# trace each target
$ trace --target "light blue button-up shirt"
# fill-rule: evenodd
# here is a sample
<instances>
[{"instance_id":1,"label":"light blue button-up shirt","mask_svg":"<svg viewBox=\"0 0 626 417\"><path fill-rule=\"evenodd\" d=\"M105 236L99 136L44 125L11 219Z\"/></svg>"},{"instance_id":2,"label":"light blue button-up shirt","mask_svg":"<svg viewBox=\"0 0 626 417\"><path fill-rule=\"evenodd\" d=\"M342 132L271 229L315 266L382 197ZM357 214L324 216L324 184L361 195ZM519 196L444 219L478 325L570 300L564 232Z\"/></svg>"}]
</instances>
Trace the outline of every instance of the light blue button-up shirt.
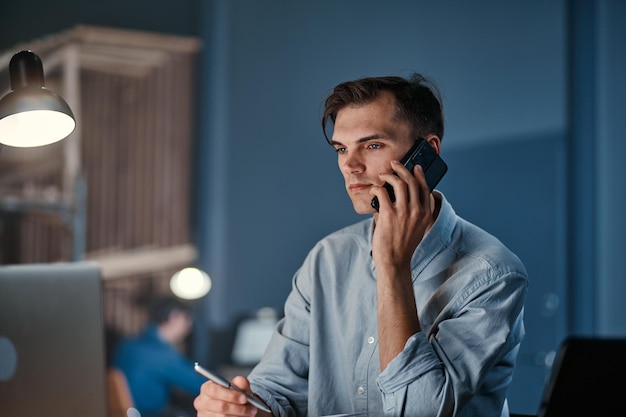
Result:
<instances>
[{"instance_id":1,"label":"light blue button-up shirt","mask_svg":"<svg viewBox=\"0 0 626 417\"><path fill-rule=\"evenodd\" d=\"M381 372L379 363L377 317L376 272L370 255L373 218L365 220L330 234L315 245L293 278L293 288L285 303L285 316L278 324L262 360L249 375L252 388L271 408L275 416L318 416L342 413L362 413L368 417L391 416L423 417L446 416L508 417L506 394L512 378L519 347L524 335L523 310L528 284L526 271L521 261L498 240L486 232L457 216L448 201L440 192L442 206L436 222L415 250L411 265L415 297L422 330L408 340L403 351Z\"/></svg>"}]
</instances>

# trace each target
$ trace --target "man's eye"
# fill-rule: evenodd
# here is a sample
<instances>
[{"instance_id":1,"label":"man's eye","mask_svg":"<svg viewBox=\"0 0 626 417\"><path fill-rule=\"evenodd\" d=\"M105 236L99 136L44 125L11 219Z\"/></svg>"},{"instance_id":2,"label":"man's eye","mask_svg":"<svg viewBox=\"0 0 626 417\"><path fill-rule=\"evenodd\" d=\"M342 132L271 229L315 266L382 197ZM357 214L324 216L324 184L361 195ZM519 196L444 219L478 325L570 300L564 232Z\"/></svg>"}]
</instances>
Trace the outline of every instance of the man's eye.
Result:
<instances>
[{"instance_id":1,"label":"man's eye","mask_svg":"<svg viewBox=\"0 0 626 417\"><path fill-rule=\"evenodd\" d=\"M376 150L381 148L381 145L376 143L370 143L369 145L368 143L368 148L371 149L372 149Z\"/></svg>"},{"instance_id":2,"label":"man's eye","mask_svg":"<svg viewBox=\"0 0 626 417\"><path fill-rule=\"evenodd\" d=\"M342 154L346 152L346 148L345 147L341 147L339 148L335 148L335 150L338 154Z\"/></svg>"}]
</instances>

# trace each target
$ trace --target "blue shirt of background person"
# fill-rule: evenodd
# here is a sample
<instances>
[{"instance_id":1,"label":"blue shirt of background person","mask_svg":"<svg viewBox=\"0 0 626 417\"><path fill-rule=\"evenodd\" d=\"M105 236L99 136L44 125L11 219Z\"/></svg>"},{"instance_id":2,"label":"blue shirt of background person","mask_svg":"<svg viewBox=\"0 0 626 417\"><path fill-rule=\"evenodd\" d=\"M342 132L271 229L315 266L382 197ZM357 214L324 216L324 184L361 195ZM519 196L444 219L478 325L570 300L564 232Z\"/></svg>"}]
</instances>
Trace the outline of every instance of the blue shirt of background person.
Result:
<instances>
[{"instance_id":1,"label":"blue shirt of background person","mask_svg":"<svg viewBox=\"0 0 626 417\"><path fill-rule=\"evenodd\" d=\"M156 300L151 311L150 321L138 335L124 339L118 344L113 356L113 365L118 368L125 374L135 407L144 416L166 416L168 410L172 405L172 390L178 390L191 396L188 408L192 408L191 399L200 392L200 387L205 379L193 371L193 363L179 351L178 345L190 333L192 321L190 308L181 300L171 297Z\"/></svg>"}]
</instances>

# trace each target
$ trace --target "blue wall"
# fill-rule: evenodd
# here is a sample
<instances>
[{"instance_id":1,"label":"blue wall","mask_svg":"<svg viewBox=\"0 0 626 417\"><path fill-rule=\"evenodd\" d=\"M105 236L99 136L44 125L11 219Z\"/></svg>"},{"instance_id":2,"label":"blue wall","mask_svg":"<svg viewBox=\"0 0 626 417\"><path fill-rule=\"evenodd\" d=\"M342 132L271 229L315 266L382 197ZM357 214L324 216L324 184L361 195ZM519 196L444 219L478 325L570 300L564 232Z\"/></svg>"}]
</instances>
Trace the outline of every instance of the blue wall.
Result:
<instances>
[{"instance_id":1,"label":"blue wall","mask_svg":"<svg viewBox=\"0 0 626 417\"><path fill-rule=\"evenodd\" d=\"M442 89L448 122L441 153L451 167L440 187L461 215L494 233L519 254L528 267L531 283L526 313L528 337L523 347L510 399L513 412L536 412L551 353L567 334L626 335L625 281L619 266L626 238L624 185L626 68L626 3L619 0L580 0L505 2L494 0L451 2L350 0L305 2L282 0L242 1L233 0L113 2L74 0L52 28L48 18L38 26L26 17L24 2L1 6L0 39L4 47L79 23L102 24L199 36L204 44L200 65L198 146L195 231L200 254L199 265L210 273L215 283L212 291L199 305L199 324L194 344L198 359L210 361L220 341L214 336L241 315L266 305L281 309L294 273L311 246L324 235L359 219L345 194L333 150L324 142L319 125L320 102L336 83L361 76L408 73L413 69L434 77Z\"/></svg>"}]
</instances>

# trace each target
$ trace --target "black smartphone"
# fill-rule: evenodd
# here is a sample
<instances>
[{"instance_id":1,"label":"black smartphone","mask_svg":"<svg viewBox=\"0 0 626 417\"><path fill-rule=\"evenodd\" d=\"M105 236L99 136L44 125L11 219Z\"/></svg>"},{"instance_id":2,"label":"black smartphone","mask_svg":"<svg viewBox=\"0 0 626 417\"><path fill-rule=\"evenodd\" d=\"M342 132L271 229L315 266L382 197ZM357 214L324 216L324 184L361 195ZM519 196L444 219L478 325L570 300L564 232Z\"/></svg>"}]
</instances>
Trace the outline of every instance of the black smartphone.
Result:
<instances>
[{"instance_id":1,"label":"black smartphone","mask_svg":"<svg viewBox=\"0 0 626 417\"><path fill-rule=\"evenodd\" d=\"M412 173L415 166L419 164L422 168L424 172L425 178L431 192L448 170L447 165L439 155L424 138L419 138L400 162ZM383 186L388 192L391 201L395 202L395 196L393 188L390 184L386 183ZM371 202L372 207L379 212L379 202L377 197L374 197Z\"/></svg>"}]
</instances>

